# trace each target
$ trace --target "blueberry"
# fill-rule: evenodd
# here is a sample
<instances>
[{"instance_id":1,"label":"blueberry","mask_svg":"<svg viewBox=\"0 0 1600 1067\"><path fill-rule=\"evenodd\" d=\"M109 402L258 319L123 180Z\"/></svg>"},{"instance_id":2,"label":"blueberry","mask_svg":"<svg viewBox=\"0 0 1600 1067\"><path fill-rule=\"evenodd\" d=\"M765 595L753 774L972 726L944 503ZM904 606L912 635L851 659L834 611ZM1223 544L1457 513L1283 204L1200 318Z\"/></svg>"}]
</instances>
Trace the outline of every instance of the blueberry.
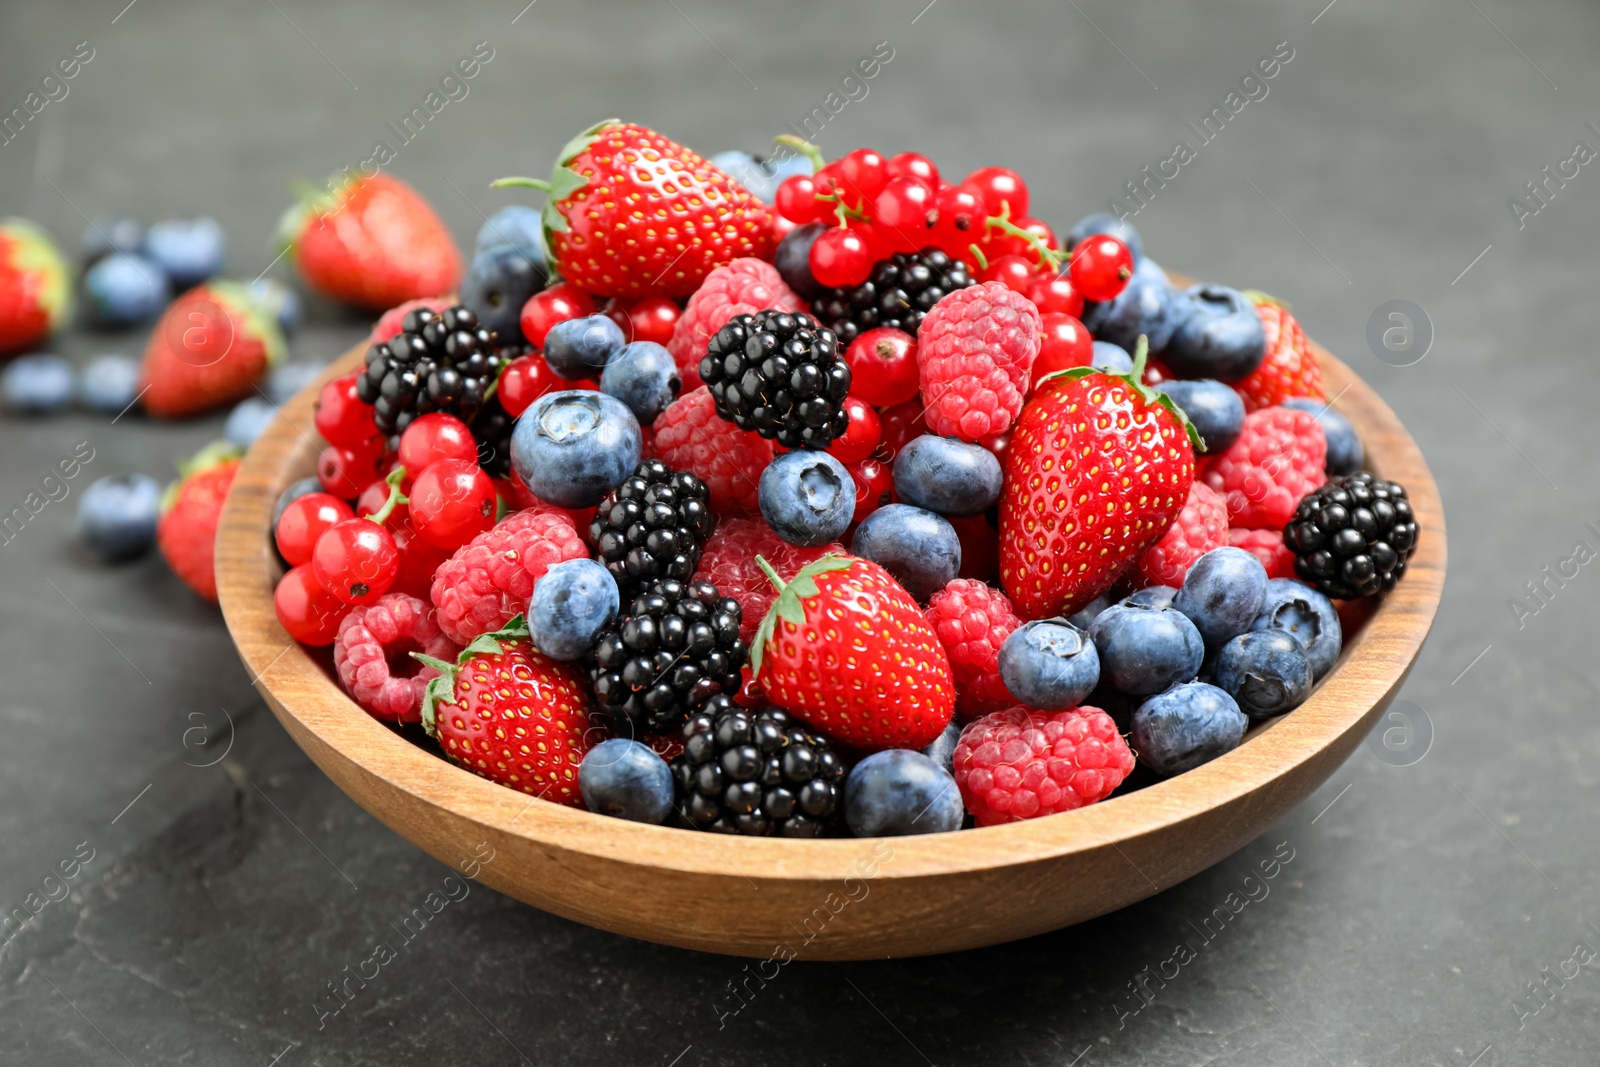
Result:
<instances>
[{"instance_id":1,"label":"blueberry","mask_svg":"<svg viewBox=\"0 0 1600 1067\"><path fill-rule=\"evenodd\" d=\"M544 654L556 660L571 661L580 658L594 646L600 631L610 624L620 610L620 594L615 580L605 566L591 559L576 559L552 565L535 584L526 615L532 642Z\"/></svg>"},{"instance_id":2,"label":"blueberry","mask_svg":"<svg viewBox=\"0 0 1600 1067\"><path fill-rule=\"evenodd\" d=\"M851 475L841 462L827 453L811 450L798 450L782 454L762 472L757 486L761 515L779 536L792 544L810 547L823 545L842 536L853 519L856 488Z\"/></svg>"},{"instance_id":3,"label":"blueberry","mask_svg":"<svg viewBox=\"0 0 1600 1067\"><path fill-rule=\"evenodd\" d=\"M817 237L828 228L824 223L816 222L796 226L780 240L774 258L774 265L785 282L798 296L810 301L821 295L824 290L812 275L809 264L811 248Z\"/></svg>"},{"instance_id":4,"label":"blueberry","mask_svg":"<svg viewBox=\"0 0 1600 1067\"><path fill-rule=\"evenodd\" d=\"M1066 233L1064 246L1069 252L1084 238L1098 234L1105 234L1116 238L1129 248L1136 262L1144 258L1144 250L1141 236L1131 224L1110 213L1100 212L1080 218Z\"/></svg>"},{"instance_id":5,"label":"blueberry","mask_svg":"<svg viewBox=\"0 0 1600 1067\"><path fill-rule=\"evenodd\" d=\"M91 321L100 326L114 328L143 323L158 314L171 298L171 284L163 268L151 260L140 255L115 253L98 260L86 273L83 282L86 308Z\"/></svg>"},{"instance_id":6,"label":"blueberry","mask_svg":"<svg viewBox=\"0 0 1600 1067\"><path fill-rule=\"evenodd\" d=\"M1237 635L1250 630L1265 601L1268 579L1264 566L1253 554L1237 547L1222 547L1203 554L1191 567L1172 605L1193 622L1210 649L1218 648Z\"/></svg>"},{"instance_id":7,"label":"blueberry","mask_svg":"<svg viewBox=\"0 0 1600 1067\"><path fill-rule=\"evenodd\" d=\"M641 425L649 426L681 392L681 377L672 355L660 344L648 341L637 341L626 345L609 360L600 378L600 391L623 402L635 415Z\"/></svg>"},{"instance_id":8,"label":"blueberry","mask_svg":"<svg viewBox=\"0 0 1600 1067\"><path fill-rule=\"evenodd\" d=\"M511 439L512 467L535 496L561 507L587 507L596 504L608 490L622 483L638 466L642 449L642 436L637 420L624 404L606 395L591 391L561 391L540 396L517 421Z\"/></svg>"},{"instance_id":9,"label":"blueberry","mask_svg":"<svg viewBox=\"0 0 1600 1067\"><path fill-rule=\"evenodd\" d=\"M623 347L625 340L621 327L607 316L597 314L559 323L550 330L546 338L544 352L547 361L555 373L570 380L598 377L611 357Z\"/></svg>"},{"instance_id":10,"label":"blueberry","mask_svg":"<svg viewBox=\"0 0 1600 1067\"><path fill-rule=\"evenodd\" d=\"M1331 601L1321 593L1293 579L1279 578L1269 580L1264 605L1251 626L1254 631L1280 630L1297 638L1304 648L1315 679L1319 679L1328 672L1336 661L1342 647L1342 629L1339 617Z\"/></svg>"},{"instance_id":11,"label":"blueberry","mask_svg":"<svg viewBox=\"0 0 1600 1067\"><path fill-rule=\"evenodd\" d=\"M250 284L250 292L261 310L275 318L281 331L287 336L293 334L300 325L302 313L300 296L294 289L272 278L259 278Z\"/></svg>"},{"instance_id":12,"label":"blueberry","mask_svg":"<svg viewBox=\"0 0 1600 1067\"><path fill-rule=\"evenodd\" d=\"M46 354L29 354L16 359L0 374L0 393L7 408L15 412L31 414L57 414L68 405L73 393L73 373L69 365L59 357Z\"/></svg>"},{"instance_id":13,"label":"blueberry","mask_svg":"<svg viewBox=\"0 0 1600 1067\"><path fill-rule=\"evenodd\" d=\"M309 476L292 483L279 494L274 507L271 528L275 530L278 522L288 505L296 499L311 493L325 491L319 479L315 476ZM276 539L269 537L275 543Z\"/></svg>"},{"instance_id":14,"label":"blueberry","mask_svg":"<svg viewBox=\"0 0 1600 1067\"><path fill-rule=\"evenodd\" d=\"M264 387L268 400L280 406L286 404L320 377L326 368L322 364L306 361L295 361L281 364L269 372Z\"/></svg>"},{"instance_id":15,"label":"blueberry","mask_svg":"<svg viewBox=\"0 0 1600 1067\"><path fill-rule=\"evenodd\" d=\"M992 452L980 445L951 438L924 434L906 444L894 458L893 476L896 495L904 502L945 516L966 517L982 514L998 501L1004 477L999 460Z\"/></svg>"},{"instance_id":16,"label":"blueberry","mask_svg":"<svg viewBox=\"0 0 1600 1067\"><path fill-rule=\"evenodd\" d=\"M221 226L211 217L198 218L165 220L152 225L146 233L141 247L145 255L163 268L176 289L184 291L221 273L225 264L225 237Z\"/></svg>"},{"instance_id":17,"label":"blueberry","mask_svg":"<svg viewBox=\"0 0 1600 1067\"><path fill-rule=\"evenodd\" d=\"M127 254L137 253L144 239L144 227L138 220L130 218L116 218L102 217L97 219L84 231L80 243L80 249L85 269L101 259L116 252Z\"/></svg>"},{"instance_id":18,"label":"blueberry","mask_svg":"<svg viewBox=\"0 0 1600 1067\"><path fill-rule=\"evenodd\" d=\"M1119 691L1134 695L1153 694L1196 677L1204 657L1204 646L1200 634L1189 619L1173 608L1150 608L1123 602L1111 606L1096 618L1089 631L1098 653L1102 675Z\"/></svg>"},{"instance_id":19,"label":"blueberry","mask_svg":"<svg viewBox=\"0 0 1600 1067\"><path fill-rule=\"evenodd\" d=\"M1131 351L1140 335L1146 335L1150 351L1158 352L1167 347L1178 324L1177 309L1184 297L1171 286L1164 271L1152 260L1140 260L1123 291L1112 300L1086 307L1084 322L1094 335Z\"/></svg>"},{"instance_id":20,"label":"blueberry","mask_svg":"<svg viewBox=\"0 0 1600 1067\"><path fill-rule=\"evenodd\" d=\"M115 353L95 356L78 371L76 382L76 396L83 406L93 411L116 415L127 409L137 398L139 391L139 361L125 354Z\"/></svg>"},{"instance_id":21,"label":"blueberry","mask_svg":"<svg viewBox=\"0 0 1600 1067\"><path fill-rule=\"evenodd\" d=\"M1100 662L1095 645L1083 630L1063 619L1030 621L1010 634L1003 643L998 656L998 670L1007 690L1021 703L1042 710L1061 710L1078 706L1099 682Z\"/></svg>"},{"instance_id":22,"label":"blueberry","mask_svg":"<svg viewBox=\"0 0 1600 1067\"><path fill-rule=\"evenodd\" d=\"M1096 340L1092 343L1091 365L1097 369L1118 374L1127 374L1132 372L1133 360L1129 353L1119 345L1108 341Z\"/></svg>"},{"instance_id":23,"label":"blueberry","mask_svg":"<svg viewBox=\"0 0 1600 1067\"><path fill-rule=\"evenodd\" d=\"M960 722L953 720L941 734L922 750L922 754L930 758L948 773L953 773L953 762L954 752L962 732L962 726Z\"/></svg>"},{"instance_id":24,"label":"blueberry","mask_svg":"<svg viewBox=\"0 0 1600 1067\"><path fill-rule=\"evenodd\" d=\"M1204 442L1203 453L1210 455L1220 454L1234 442L1242 431L1245 414L1242 398L1232 387L1213 379L1163 381L1158 389L1169 396L1175 405L1187 415Z\"/></svg>"},{"instance_id":25,"label":"blueberry","mask_svg":"<svg viewBox=\"0 0 1600 1067\"><path fill-rule=\"evenodd\" d=\"M1259 316L1253 303L1240 292L1220 285L1201 284L1184 291L1177 302L1178 324L1162 354L1162 360L1179 378L1212 378L1225 382L1233 382L1245 378L1258 367L1265 355L1265 339Z\"/></svg>"},{"instance_id":26,"label":"blueberry","mask_svg":"<svg viewBox=\"0 0 1600 1067\"><path fill-rule=\"evenodd\" d=\"M1239 746L1249 721L1230 695L1212 684L1193 682L1174 687L1149 698L1132 714L1131 741L1140 761L1159 775L1171 776L1197 767Z\"/></svg>"},{"instance_id":27,"label":"blueberry","mask_svg":"<svg viewBox=\"0 0 1600 1067\"><path fill-rule=\"evenodd\" d=\"M660 824L672 809L674 790L671 771L666 762L646 745L628 738L611 738L596 745L585 754L579 768L578 785L586 805L591 812L648 824Z\"/></svg>"},{"instance_id":28,"label":"blueberry","mask_svg":"<svg viewBox=\"0 0 1600 1067\"><path fill-rule=\"evenodd\" d=\"M511 205L501 209L487 219L476 235L474 254L496 245L509 244L515 246L528 258L538 264L546 264L547 258L544 237L543 217L540 210L526 205Z\"/></svg>"},{"instance_id":29,"label":"blueberry","mask_svg":"<svg viewBox=\"0 0 1600 1067\"><path fill-rule=\"evenodd\" d=\"M261 435L276 416L278 410L265 399L259 396L252 396L242 401L232 409L225 423L224 436L227 440L247 449Z\"/></svg>"},{"instance_id":30,"label":"blueberry","mask_svg":"<svg viewBox=\"0 0 1600 1067\"><path fill-rule=\"evenodd\" d=\"M1095 619L1102 612L1113 602L1109 595L1102 594L1068 617L1067 621L1078 627L1087 631Z\"/></svg>"},{"instance_id":31,"label":"blueberry","mask_svg":"<svg viewBox=\"0 0 1600 1067\"><path fill-rule=\"evenodd\" d=\"M1325 471L1331 475L1353 474L1363 468L1364 462L1364 446L1359 436L1347 418L1322 401L1311 398L1296 397L1283 400L1282 407L1308 412L1316 417L1324 432L1327 444Z\"/></svg>"},{"instance_id":32,"label":"blueberry","mask_svg":"<svg viewBox=\"0 0 1600 1067\"><path fill-rule=\"evenodd\" d=\"M859 525L852 540L852 553L882 565L917 600L924 603L958 575L961 559L959 536L947 520L929 511L903 504L890 504L875 511Z\"/></svg>"},{"instance_id":33,"label":"blueberry","mask_svg":"<svg viewBox=\"0 0 1600 1067\"><path fill-rule=\"evenodd\" d=\"M1170 586L1158 585L1144 588L1134 592L1124 599L1124 603L1150 608L1167 608L1172 607L1178 590Z\"/></svg>"},{"instance_id":34,"label":"blueberry","mask_svg":"<svg viewBox=\"0 0 1600 1067\"><path fill-rule=\"evenodd\" d=\"M1233 697L1242 711L1251 718L1267 718L1285 713L1300 705L1310 694L1313 683L1312 669L1303 646L1295 636L1280 630L1262 630L1243 634L1229 641L1218 654L1213 672L1214 683Z\"/></svg>"},{"instance_id":35,"label":"blueberry","mask_svg":"<svg viewBox=\"0 0 1600 1067\"><path fill-rule=\"evenodd\" d=\"M530 297L544 288L549 277L543 259L533 259L513 244L498 244L478 251L474 256L460 291L460 302L476 313L480 325L499 334L501 338L521 339L520 316L522 307Z\"/></svg>"},{"instance_id":36,"label":"blueberry","mask_svg":"<svg viewBox=\"0 0 1600 1067\"><path fill-rule=\"evenodd\" d=\"M960 830L965 812L959 790L951 774L926 754L906 749L884 749L865 758L853 767L843 785L844 820L855 837L899 836Z\"/></svg>"},{"instance_id":37,"label":"blueberry","mask_svg":"<svg viewBox=\"0 0 1600 1067\"><path fill-rule=\"evenodd\" d=\"M147 553L154 544L162 489L156 480L144 474L128 474L103 477L91 484L80 499L76 515L78 534L87 546L104 560L113 562L131 559Z\"/></svg>"}]
</instances>

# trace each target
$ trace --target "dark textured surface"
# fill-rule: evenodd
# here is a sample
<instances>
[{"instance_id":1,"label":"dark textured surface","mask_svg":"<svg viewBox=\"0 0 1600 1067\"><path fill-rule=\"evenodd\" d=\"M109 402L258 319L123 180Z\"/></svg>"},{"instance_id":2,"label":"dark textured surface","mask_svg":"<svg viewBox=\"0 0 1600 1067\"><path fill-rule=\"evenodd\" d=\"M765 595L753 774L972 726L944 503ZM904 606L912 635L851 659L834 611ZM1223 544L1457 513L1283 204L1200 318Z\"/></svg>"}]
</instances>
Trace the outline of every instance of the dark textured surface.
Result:
<instances>
[{"instance_id":1,"label":"dark textured surface","mask_svg":"<svg viewBox=\"0 0 1600 1067\"><path fill-rule=\"evenodd\" d=\"M1276 292L1395 406L1434 465L1452 520L1452 576L1436 630L1403 694L1433 727L1424 759L1364 748L1309 802L1231 860L1134 908L1069 931L958 957L858 965L793 964L729 1015L745 963L632 942L539 913L481 888L450 904L335 1016L326 983L359 965L449 874L343 797L296 749L257 698L214 609L197 601L154 560L110 571L93 565L71 542L72 509L86 479L126 469L167 476L172 459L220 432L221 418L179 427L88 419L0 423L0 504L8 509L80 440L97 450L83 476L0 553L0 643L7 661L0 705L0 907L17 908L84 841L94 858L0 955L0 1060L32 1064L746 1063L1521 1064L1588 1062L1600 1030L1600 963L1571 963L1577 944L1598 949L1600 754L1593 633L1600 616L1592 567L1563 563L1580 540L1600 550L1600 498L1593 485L1593 291L1600 180L1587 166L1519 231L1505 201L1579 140L1600 148L1593 54L1600 14L1575 0L1373 3L1152 5L935 2L722 4L677 0L625 8L541 0L512 23L521 3L419 6L177 3L112 3L0 5L0 106L8 110L80 39L96 57L0 156L0 213L27 215L74 242L86 215L211 213L228 229L235 275L257 274L288 185L367 158L374 140L480 39L496 49L489 66L397 158L392 169L430 195L463 244L506 194L485 187L501 174L537 172L576 128L618 113L704 148L751 147L816 106L875 41L890 40L895 57L819 138L831 155L862 144L924 150L953 172L1002 161L1030 178L1036 214L1063 228L1159 160L1280 40L1295 57L1136 217L1152 256L1177 270ZM1428 358L1407 368L1384 365L1367 347L1368 316L1391 298L1425 307L1438 334ZM294 352L325 359L358 337L362 323L319 305ZM1129 981L1186 941L1198 951L1136 1016ZM1205 943L1200 924L1235 891L1266 892ZM56 344L71 359L144 340L71 333ZM1294 854L1269 883L1244 880L1282 841ZM1507 605L1535 580L1548 591L1520 615Z\"/></svg>"}]
</instances>

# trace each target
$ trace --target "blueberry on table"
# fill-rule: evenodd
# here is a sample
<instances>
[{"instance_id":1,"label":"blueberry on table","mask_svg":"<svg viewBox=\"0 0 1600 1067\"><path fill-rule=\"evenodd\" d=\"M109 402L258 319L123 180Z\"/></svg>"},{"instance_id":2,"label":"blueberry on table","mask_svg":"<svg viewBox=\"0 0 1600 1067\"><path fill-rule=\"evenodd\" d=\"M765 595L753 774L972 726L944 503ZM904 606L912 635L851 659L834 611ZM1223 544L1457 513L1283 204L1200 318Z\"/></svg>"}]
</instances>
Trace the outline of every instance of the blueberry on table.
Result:
<instances>
[{"instance_id":1,"label":"blueberry on table","mask_svg":"<svg viewBox=\"0 0 1600 1067\"><path fill-rule=\"evenodd\" d=\"M66 408L73 394L73 374L69 365L59 357L47 354L32 354L17 358L0 373L0 396L9 410L19 413L41 415L58 413Z\"/></svg>"},{"instance_id":2,"label":"blueberry on table","mask_svg":"<svg viewBox=\"0 0 1600 1067\"><path fill-rule=\"evenodd\" d=\"M258 395L243 400L231 410L224 428L224 438L242 448L248 448L266 429L277 414L277 407Z\"/></svg>"},{"instance_id":3,"label":"blueberry on table","mask_svg":"<svg viewBox=\"0 0 1600 1067\"><path fill-rule=\"evenodd\" d=\"M1118 690L1131 695L1150 695L1195 678L1204 659L1204 643L1194 624L1182 613L1172 608L1153 608L1122 602L1109 607L1096 618L1089 631L1098 653L1101 675Z\"/></svg>"},{"instance_id":4,"label":"blueberry on table","mask_svg":"<svg viewBox=\"0 0 1600 1067\"><path fill-rule=\"evenodd\" d=\"M1192 565L1173 603L1175 608L1190 618L1204 639L1208 648L1217 648L1235 636L1250 630L1265 601L1268 580L1265 568L1257 557L1241 548L1227 546L1205 553Z\"/></svg>"},{"instance_id":5,"label":"blueberry on table","mask_svg":"<svg viewBox=\"0 0 1600 1067\"><path fill-rule=\"evenodd\" d=\"M858 837L898 836L960 830L965 812L958 786L951 773L924 753L903 749L889 749L872 754L855 765L845 780L843 791L844 818L851 833Z\"/></svg>"},{"instance_id":6,"label":"blueberry on table","mask_svg":"<svg viewBox=\"0 0 1600 1067\"><path fill-rule=\"evenodd\" d=\"M165 270L148 258L135 254L114 253L97 261L85 274L83 284L86 308L91 322L101 327L116 328L138 324L154 318L172 298L172 285Z\"/></svg>"},{"instance_id":7,"label":"blueberry on table","mask_svg":"<svg viewBox=\"0 0 1600 1067\"><path fill-rule=\"evenodd\" d=\"M1177 686L1150 697L1132 714L1131 743L1141 763L1161 776L1171 776L1197 767L1236 748L1242 739L1248 724L1248 719L1231 696L1218 687L1198 681Z\"/></svg>"},{"instance_id":8,"label":"blueberry on table","mask_svg":"<svg viewBox=\"0 0 1600 1067\"><path fill-rule=\"evenodd\" d=\"M188 289L221 273L225 265L225 235L220 225L210 217L165 220L152 225L145 234L142 246L143 253L162 268L177 290Z\"/></svg>"},{"instance_id":9,"label":"blueberry on table","mask_svg":"<svg viewBox=\"0 0 1600 1067\"><path fill-rule=\"evenodd\" d=\"M584 756L578 770L579 789L590 812L648 824L660 824L672 809L674 793L671 771L661 757L647 746L633 739L611 738L593 747Z\"/></svg>"},{"instance_id":10,"label":"blueberry on table","mask_svg":"<svg viewBox=\"0 0 1600 1067\"><path fill-rule=\"evenodd\" d=\"M1294 579L1278 578L1269 580L1266 598L1261 611L1252 625L1254 631L1281 630L1297 638L1304 648L1315 679L1319 679L1332 668L1341 650L1342 642L1342 626L1336 610L1330 600L1321 593Z\"/></svg>"},{"instance_id":11,"label":"blueberry on table","mask_svg":"<svg viewBox=\"0 0 1600 1067\"><path fill-rule=\"evenodd\" d=\"M1078 707L1099 682L1101 670L1096 645L1082 629L1062 619L1030 621L1011 633L1002 644L998 659L998 669L1007 690L1019 701L1033 708L1050 711Z\"/></svg>"},{"instance_id":12,"label":"blueberry on table","mask_svg":"<svg viewBox=\"0 0 1600 1067\"><path fill-rule=\"evenodd\" d=\"M105 257L115 253L137 253L144 239L144 226L137 219L101 217L97 219L84 231L80 241L80 248L83 264L86 269Z\"/></svg>"},{"instance_id":13,"label":"blueberry on table","mask_svg":"<svg viewBox=\"0 0 1600 1067\"><path fill-rule=\"evenodd\" d=\"M80 499L76 516L79 537L99 557L110 562L132 559L147 553L154 544L160 508L161 485L144 473L105 476L91 484Z\"/></svg>"},{"instance_id":14,"label":"blueberry on table","mask_svg":"<svg viewBox=\"0 0 1600 1067\"><path fill-rule=\"evenodd\" d=\"M118 353L96 355L78 371L76 379L76 392L79 403L90 410L105 414L118 415L134 402L139 392L139 361L130 356Z\"/></svg>"},{"instance_id":15,"label":"blueberry on table","mask_svg":"<svg viewBox=\"0 0 1600 1067\"><path fill-rule=\"evenodd\" d=\"M1299 706L1310 694L1313 683L1312 670L1304 649L1297 638L1283 631L1263 630L1246 633L1232 639L1220 650L1213 668L1213 683L1231 695L1244 713L1254 719L1268 718L1285 713Z\"/></svg>"},{"instance_id":16,"label":"blueberry on table","mask_svg":"<svg viewBox=\"0 0 1600 1067\"><path fill-rule=\"evenodd\" d=\"M854 554L880 564L921 604L958 576L961 560L960 538L948 521L929 511L904 504L891 504L873 511L858 527L850 545Z\"/></svg>"}]
</instances>

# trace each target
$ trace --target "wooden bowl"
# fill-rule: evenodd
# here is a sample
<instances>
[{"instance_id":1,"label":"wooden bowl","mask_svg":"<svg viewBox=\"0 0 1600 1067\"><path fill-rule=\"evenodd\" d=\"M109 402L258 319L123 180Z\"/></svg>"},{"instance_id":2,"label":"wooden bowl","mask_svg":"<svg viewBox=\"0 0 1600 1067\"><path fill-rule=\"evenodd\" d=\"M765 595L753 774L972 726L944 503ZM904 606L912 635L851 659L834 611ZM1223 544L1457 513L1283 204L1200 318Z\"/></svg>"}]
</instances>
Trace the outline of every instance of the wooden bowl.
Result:
<instances>
[{"instance_id":1,"label":"wooden bowl","mask_svg":"<svg viewBox=\"0 0 1600 1067\"><path fill-rule=\"evenodd\" d=\"M282 725L336 784L390 828L448 865L492 853L478 880L524 902L605 930L681 947L760 958L853 959L933 954L994 944L1049 931L1111 912L1180 882L1235 852L1314 791L1356 748L1404 680L1432 624L1445 576L1446 532L1438 491L1422 454L1390 409L1342 363L1317 346L1328 394L1362 435L1372 471L1407 487L1422 533L1405 577L1346 641L1340 662L1302 707L1253 731L1238 749L1188 773L1078 811L990 828L912 837L835 840L746 839L631 823L537 800L464 771L369 717L345 695L320 661L290 638L275 619L271 594L282 569L269 546L271 510L282 487L312 471L318 447L312 427L313 387L291 402L246 456L220 521L216 561L221 606L244 661ZM328 373L348 373L361 357L353 350Z\"/></svg>"}]
</instances>

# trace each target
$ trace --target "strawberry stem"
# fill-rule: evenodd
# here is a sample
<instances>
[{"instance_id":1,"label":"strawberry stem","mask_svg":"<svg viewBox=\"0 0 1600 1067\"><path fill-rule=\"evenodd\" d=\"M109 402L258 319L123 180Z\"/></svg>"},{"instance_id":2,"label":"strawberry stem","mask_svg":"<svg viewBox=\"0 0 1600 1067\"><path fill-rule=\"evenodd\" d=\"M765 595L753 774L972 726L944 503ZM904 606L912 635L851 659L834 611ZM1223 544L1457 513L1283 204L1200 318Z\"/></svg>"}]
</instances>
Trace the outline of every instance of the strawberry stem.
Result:
<instances>
[{"instance_id":1,"label":"strawberry stem","mask_svg":"<svg viewBox=\"0 0 1600 1067\"><path fill-rule=\"evenodd\" d=\"M788 585L765 558L758 554L756 558L756 563L765 574L780 594L786 589Z\"/></svg>"},{"instance_id":2,"label":"strawberry stem","mask_svg":"<svg viewBox=\"0 0 1600 1067\"><path fill-rule=\"evenodd\" d=\"M813 172L821 169L825 164L825 158L819 147L805 139L794 135L778 135L773 138L774 143L791 149L803 156L812 164Z\"/></svg>"},{"instance_id":3,"label":"strawberry stem","mask_svg":"<svg viewBox=\"0 0 1600 1067\"><path fill-rule=\"evenodd\" d=\"M405 476L406 472L404 467L397 467L385 477L385 482L389 487L389 493L384 505L376 512L365 517L381 526L389 519L398 504L409 504L409 498L400 492L400 486Z\"/></svg>"},{"instance_id":4,"label":"strawberry stem","mask_svg":"<svg viewBox=\"0 0 1600 1067\"><path fill-rule=\"evenodd\" d=\"M508 177L496 180L490 183L490 188L531 188L547 193L552 192L552 185L549 180L525 177Z\"/></svg>"},{"instance_id":5,"label":"strawberry stem","mask_svg":"<svg viewBox=\"0 0 1600 1067\"><path fill-rule=\"evenodd\" d=\"M1129 376L1136 383L1142 382L1149 351L1147 335L1141 333L1137 339L1133 356L1133 366Z\"/></svg>"}]
</instances>

